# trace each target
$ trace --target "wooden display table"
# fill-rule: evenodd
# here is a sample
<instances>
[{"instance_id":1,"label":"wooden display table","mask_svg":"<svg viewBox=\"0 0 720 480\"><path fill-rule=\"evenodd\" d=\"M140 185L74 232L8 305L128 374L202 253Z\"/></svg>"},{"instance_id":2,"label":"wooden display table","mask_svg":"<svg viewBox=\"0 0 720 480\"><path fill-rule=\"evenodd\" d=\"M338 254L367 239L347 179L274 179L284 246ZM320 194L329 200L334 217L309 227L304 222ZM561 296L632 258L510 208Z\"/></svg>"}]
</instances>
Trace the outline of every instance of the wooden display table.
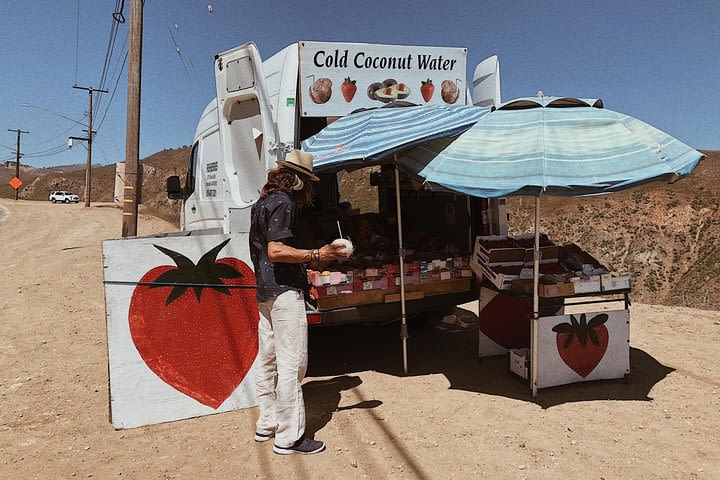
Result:
<instances>
[{"instance_id":1,"label":"wooden display table","mask_svg":"<svg viewBox=\"0 0 720 480\"><path fill-rule=\"evenodd\" d=\"M396 286L386 289L376 289L317 298L317 307L320 312L324 311L376 303L391 303L400 301L400 287ZM466 277L438 282L413 285L406 285L405 289L406 295L406 300L415 300L429 296L446 294L469 291L471 287L471 279Z\"/></svg>"}]
</instances>

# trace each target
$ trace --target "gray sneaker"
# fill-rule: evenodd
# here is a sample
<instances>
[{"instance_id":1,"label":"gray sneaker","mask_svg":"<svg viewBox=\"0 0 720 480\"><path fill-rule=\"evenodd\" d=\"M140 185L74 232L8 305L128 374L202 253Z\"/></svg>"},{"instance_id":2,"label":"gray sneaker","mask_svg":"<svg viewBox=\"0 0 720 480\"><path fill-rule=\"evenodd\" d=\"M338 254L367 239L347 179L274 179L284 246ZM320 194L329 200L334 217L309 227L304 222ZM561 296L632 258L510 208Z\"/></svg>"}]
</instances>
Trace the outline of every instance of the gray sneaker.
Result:
<instances>
[{"instance_id":1,"label":"gray sneaker","mask_svg":"<svg viewBox=\"0 0 720 480\"><path fill-rule=\"evenodd\" d=\"M261 443L261 442L265 442L273 438L274 437L274 433L265 434L258 432L256 432L254 438L255 441Z\"/></svg>"},{"instance_id":2,"label":"gray sneaker","mask_svg":"<svg viewBox=\"0 0 720 480\"><path fill-rule=\"evenodd\" d=\"M325 444L321 441L308 439L303 436L291 447L280 447L274 444L273 451L274 453L282 455L289 455L296 454L309 455L319 453L325 450Z\"/></svg>"}]
</instances>

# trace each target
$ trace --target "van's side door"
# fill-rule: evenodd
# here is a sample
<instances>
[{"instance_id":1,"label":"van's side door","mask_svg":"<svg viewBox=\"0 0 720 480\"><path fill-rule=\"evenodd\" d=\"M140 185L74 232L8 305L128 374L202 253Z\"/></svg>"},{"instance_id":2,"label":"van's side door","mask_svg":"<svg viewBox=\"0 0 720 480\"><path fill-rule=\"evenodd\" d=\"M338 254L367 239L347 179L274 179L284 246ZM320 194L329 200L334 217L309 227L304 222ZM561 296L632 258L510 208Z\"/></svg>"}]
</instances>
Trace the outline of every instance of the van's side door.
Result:
<instances>
[{"instance_id":1,"label":"van's side door","mask_svg":"<svg viewBox=\"0 0 720 480\"><path fill-rule=\"evenodd\" d=\"M218 128L213 128L199 136L192 148L185 191L186 197L183 208L184 215L182 222L184 230L193 230L222 227L225 215L224 198L224 192L226 181L225 165L222 159Z\"/></svg>"},{"instance_id":2,"label":"van's side door","mask_svg":"<svg viewBox=\"0 0 720 480\"><path fill-rule=\"evenodd\" d=\"M227 175L226 201L228 209L227 213L226 231L231 232L243 231L249 224L249 209L257 200L259 191L266 181L268 168L274 168L279 155L283 155L275 145L277 136L270 104L268 98L260 54L255 44L251 42L222 53L216 56L215 67L217 106L222 157L226 163Z\"/></svg>"}]
</instances>

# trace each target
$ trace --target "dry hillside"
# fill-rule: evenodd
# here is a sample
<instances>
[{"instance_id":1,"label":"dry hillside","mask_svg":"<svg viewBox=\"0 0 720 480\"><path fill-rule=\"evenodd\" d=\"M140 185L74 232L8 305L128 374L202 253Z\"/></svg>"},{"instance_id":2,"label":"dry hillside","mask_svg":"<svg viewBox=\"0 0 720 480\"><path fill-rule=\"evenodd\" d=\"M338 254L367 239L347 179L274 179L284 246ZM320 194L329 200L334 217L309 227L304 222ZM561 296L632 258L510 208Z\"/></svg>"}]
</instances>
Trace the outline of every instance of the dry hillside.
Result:
<instances>
[{"instance_id":1,"label":"dry hillside","mask_svg":"<svg viewBox=\"0 0 720 480\"><path fill-rule=\"evenodd\" d=\"M635 284L635 299L645 302L720 310L720 286L712 280L720 275L720 193L720 151L710 151L708 156L689 177L672 185L657 183L606 196L579 198L545 197L542 208L542 229L558 242L577 242L611 268L632 274ZM179 204L166 198L165 179L170 175L184 175L190 147L161 151L143 160L143 203L140 210L179 224ZM22 199L46 200L50 190L70 190L82 196L84 192L84 170L71 166L40 170L23 166L22 178L26 183L21 192ZM343 197L363 211L371 211L375 202L375 189L370 188L366 171L342 175L340 180ZM528 198L512 198L509 202L512 232L531 231L534 202ZM114 165L93 168L93 200L112 202L114 183ZM12 197L13 192L6 182L15 175L13 163L0 166L0 197Z\"/></svg>"},{"instance_id":2,"label":"dry hillside","mask_svg":"<svg viewBox=\"0 0 720 480\"><path fill-rule=\"evenodd\" d=\"M153 214L179 226L179 209L178 202L167 200L165 182L168 175L185 175L190 151L189 146L178 149L169 149L161 151L141 160L143 167L143 200L141 206L141 212ZM22 188L20 198L25 199L47 201L50 191L57 190L67 190L77 194L84 199L85 171L82 165L69 165L71 166L54 167L41 170L22 166L25 171L21 173L21 178L25 184ZM92 186L92 200L100 202L113 202L115 175L115 164L93 167ZM14 162L8 167L0 167L0 197L12 198L14 194L12 188L7 183L14 175Z\"/></svg>"},{"instance_id":3,"label":"dry hillside","mask_svg":"<svg viewBox=\"0 0 720 480\"><path fill-rule=\"evenodd\" d=\"M541 228L557 241L578 243L606 265L619 271L631 273L635 284L635 300L648 303L686 306L705 309L720 310L720 285L715 281L720 274L720 152L711 150L690 176L674 184L655 183L610 195L580 198L543 197L541 209ZM534 202L531 198L510 198L509 205L511 229L517 233L532 230Z\"/></svg>"}]
</instances>

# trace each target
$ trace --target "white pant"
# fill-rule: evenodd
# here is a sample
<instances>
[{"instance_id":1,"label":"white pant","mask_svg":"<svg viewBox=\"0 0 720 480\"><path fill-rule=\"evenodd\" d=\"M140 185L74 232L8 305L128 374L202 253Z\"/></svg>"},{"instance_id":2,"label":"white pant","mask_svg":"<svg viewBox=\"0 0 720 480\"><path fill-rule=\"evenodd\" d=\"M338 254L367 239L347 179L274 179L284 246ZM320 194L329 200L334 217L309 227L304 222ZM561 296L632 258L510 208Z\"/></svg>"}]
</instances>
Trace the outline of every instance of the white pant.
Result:
<instances>
[{"instance_id":1,"label":"white pant","mask_svg":"<svg viewBox=\"0 0 720 480\"><path fill-rule=\"evenodd\" d=\"M274 299L259 304L260 318L258 329L259 340L258 367L256 371L256 383L257 397L260 414L256 427L257 432L263 434L275 433L275 444L280 447L291 447L305 432L305 409L301 382L305 375L307 367L307 322L303 294L293 290L283 293Z\"/></svg>"}]
</instances>

